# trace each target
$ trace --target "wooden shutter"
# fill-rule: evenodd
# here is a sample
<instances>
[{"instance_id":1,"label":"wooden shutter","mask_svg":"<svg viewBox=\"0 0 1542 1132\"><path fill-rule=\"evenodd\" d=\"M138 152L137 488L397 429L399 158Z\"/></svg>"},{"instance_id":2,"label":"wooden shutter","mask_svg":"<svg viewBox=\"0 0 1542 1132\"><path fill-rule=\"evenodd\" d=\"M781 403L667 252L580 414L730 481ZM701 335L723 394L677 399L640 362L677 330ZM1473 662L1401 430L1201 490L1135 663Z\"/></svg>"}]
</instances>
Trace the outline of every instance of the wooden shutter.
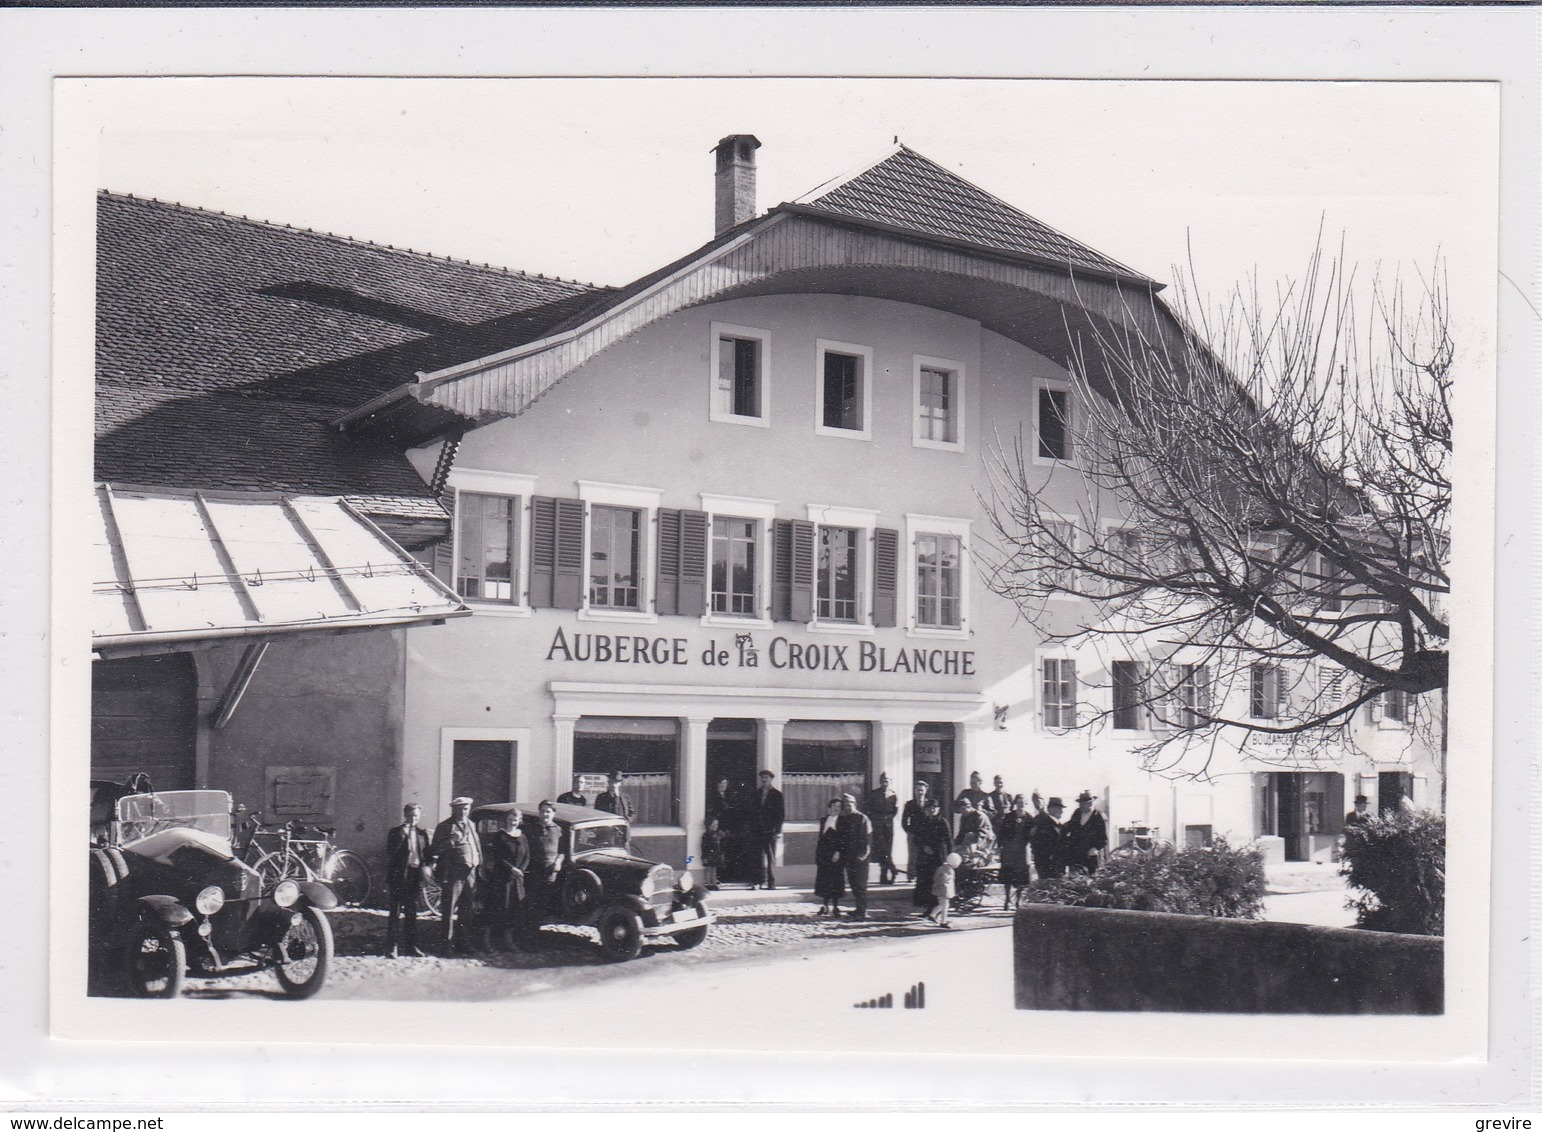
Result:
<instances>
[{"instance_id":1,"label":"wooden shutter","mask_svg":"<svg viewBox=\"0 0 1542 1132\"><path fill-rule=\"evenodd\" d=\"M792 532L792 520L774 520L771 525L772 549L771 612L772 620L784 621L791 620Z\"/></svg>"},{"instance_id":2,"label":"wooden shutter","mask_svg":"<svg viewBox=\"0 0 1542 1132\"><path fill-rule=\"evenodd\" d=\"M791 523L791 555L789 620L807 622L813 620L814 612L815 565L815 524L794 519Z\"/></svg>"},{"instance_id":3,"label":"wooden shutter","mask_svg":"<svg viewBox=\"0 0 1542 1132\"><path fill-rule=\"evenodd\" d=\"M678 614L690 616L701 616L706 612L708 580L708 516L704 511L679 511L679 549Z\"/></svg>"},{"instance_id":4,"label":"wooden shutter","mask_svg":"<svg viewBox=\"0 0 1542 1132\"><path fill-rule=\"evenodd\" d=\"M895 627L897 622L899 535L895 529L878 528L873 531L873 624L878 627Z\"/></svg>"},{"instance_id":5,"label":"wooden shutter","mask_svg":"<svg viewBox=\"0 0 1542 1132\"><path fill-rule=\"evenodd\" d=\"M679 594L681 576L680 559L680 548L681 512L674 509L659 508L658 516L657 574L655 592L655 611L659 614L680 614Z\"/></svg>"},{"instance_id":6,"label":"wooden shutter","mask_svg":"<svg viewBox=\"0 0 1542 1132\"><path fill-rule=\"evenodd\" d=\"M556 518L556 499L538 496L531 499L531 534L530 538L529 601L532 608L554 608L553 587L555 574Z\"/></svg>"},{"instance_id":7,"label":"wooden shutter","mask_svg":"<svg viewBox=\"0 0 1542 1132\"><path fill-rule=\"evenodd\" d=\"M458 522L455 488L447 486L440 496L440 501L450 516L450 530L448 534L432 546L430 568L439 579L452 589L456 589L454 548L456 527Z\"/></svg>"},{"instance_id":8,"label":"wooden shutter","mask_svg":"<svg viewBox=\"0 0 1542 1132\"><path fill-rule=\"evenodd\" d=\"M584 562L583 558L585 509L584 501L577 499L556 499L555 504L556 517L555 532L555 567L552 591L553 607L578 610L582 607L584 587Z\"/></svg>"}]
</instances>

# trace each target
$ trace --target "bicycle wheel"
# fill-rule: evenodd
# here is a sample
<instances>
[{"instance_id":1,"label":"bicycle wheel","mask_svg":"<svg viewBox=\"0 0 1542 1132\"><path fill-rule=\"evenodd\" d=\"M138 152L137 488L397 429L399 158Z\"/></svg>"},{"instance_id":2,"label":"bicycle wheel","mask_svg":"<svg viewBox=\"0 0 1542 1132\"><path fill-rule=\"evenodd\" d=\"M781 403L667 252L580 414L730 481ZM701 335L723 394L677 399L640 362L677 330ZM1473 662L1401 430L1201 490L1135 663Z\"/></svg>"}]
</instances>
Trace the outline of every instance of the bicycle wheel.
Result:
<instances>
[{"instance_id":1,"label":"bicycle wheel","mask_svg":"<svg viewBox=\"0 0 1542 1132\"><path fill-rule=\"evenodd\" d=\"M279 883L286 879L315 879L308 867L295 856L280 851L263 854L251 867L257 871L261 880L263 893L269 893Z\"/></svg>"},{"instance_id":2,"label":"bicycle wheel","mask_svg":"<svg viewBox=\"0 0 1542 1132\"><path fill-rule=\"evenodd\" d=\"M350 850L336 850L325 859L320 875L322 880L329 884L340 901L346 905L362 905L369 897L372 885L372 878L370 868L362 856Z\"/></svg>"},{"instance_id":3,"label":"bicycle wheel","mask_svg":"<svg viewBox=\"0 0 1542 1132\"><path fill-rule=\"evenodd\" d=\"M423 879L419 892L418 912L423 915L438 916L440 912L441 902L441 891L437 882L430 877Z\"/></svg>"}]
</instances>

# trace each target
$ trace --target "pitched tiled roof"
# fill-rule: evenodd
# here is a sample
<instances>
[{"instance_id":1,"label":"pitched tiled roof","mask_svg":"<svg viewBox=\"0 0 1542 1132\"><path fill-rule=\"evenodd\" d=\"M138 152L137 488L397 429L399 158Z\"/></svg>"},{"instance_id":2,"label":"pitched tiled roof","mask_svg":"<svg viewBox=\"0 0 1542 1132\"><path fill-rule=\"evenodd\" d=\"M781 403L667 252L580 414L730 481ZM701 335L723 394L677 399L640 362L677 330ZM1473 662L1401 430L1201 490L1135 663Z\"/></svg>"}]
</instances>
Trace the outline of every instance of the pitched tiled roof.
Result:
<instances>
[{"instance_id":1,"label":"pitched tiled roof","mask_svg":"<svg viewBox=\"0 0 1542 1132\"><path fill-rule=\"evenodd\" d=\"M874 224L1032 259L1053 266L1148 282L1145 276L1062 234L905 146L899 146L893 153L854 176L798 200L800 210Z\"/></svg>"},{"instance_id":2,"label":"pitched tiled roof","mask_svg":"<svg viewBox=\"0 0 1542 1132\"><path fill-rule=\"evenodd\" d=\"M97 364L97 479L146 485L254 489L366 496L379 508L410 512L430 496L398 448L346 438L328 425L339 413L432 369L535 338L596 296L593 286L484 267L182 206L104 193L98 199Z\"/></svg>"}]
</instances>

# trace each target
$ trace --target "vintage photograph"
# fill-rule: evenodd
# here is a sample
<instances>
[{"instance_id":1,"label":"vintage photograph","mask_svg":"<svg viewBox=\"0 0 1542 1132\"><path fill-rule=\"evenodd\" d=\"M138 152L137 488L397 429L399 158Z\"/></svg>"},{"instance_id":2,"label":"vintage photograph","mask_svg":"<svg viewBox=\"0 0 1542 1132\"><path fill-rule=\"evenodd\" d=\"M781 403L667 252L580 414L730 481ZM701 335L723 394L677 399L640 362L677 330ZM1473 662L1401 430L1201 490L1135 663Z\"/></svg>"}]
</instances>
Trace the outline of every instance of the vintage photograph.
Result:
<instances>
[{"instance_id":1,"label":"vintage photograph","mask_svg":"<svg viewBox=\"0 0 1542 1132\"><path fill-rule=\"evenodd\" d=\"M275 1023L346 1004L527 1002L653 1019L656 1040L811 1045L860 1024L867 1047L906 1041L930 1020L978 1024L996 1052L1046 1052L1045 1011L1095 1029L1113 1013L1384 1018L1398 1027L1483 1008L1483 963L1450 962L1447 813L1467 814L1451 879L1487 897L1487 726L1456 730L1488 702L1454 695L1453 623L1486 576L1454 570L1453 515L1486 515L1493 486L1456 459L1492 421L1498 100L1480 84L745 80L389 80L73 79L59 101L81 173L58 198L87 279L89 469L80 468L78 697L89 700L89 750L56 757L90 818L73 889L70 1018L130 1018L173 998L180 1018L260 1005Z\"/></svg>"}]
</instances>

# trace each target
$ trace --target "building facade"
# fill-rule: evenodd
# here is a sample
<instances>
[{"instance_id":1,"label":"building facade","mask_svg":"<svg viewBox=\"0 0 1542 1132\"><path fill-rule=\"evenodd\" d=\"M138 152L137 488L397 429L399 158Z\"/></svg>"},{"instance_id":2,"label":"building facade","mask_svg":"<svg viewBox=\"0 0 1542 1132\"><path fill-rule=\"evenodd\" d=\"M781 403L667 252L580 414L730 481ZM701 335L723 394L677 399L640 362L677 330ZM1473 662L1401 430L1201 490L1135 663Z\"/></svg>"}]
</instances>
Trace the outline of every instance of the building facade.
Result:
<instances>
[{"instance_id":1,"label":"building facade","mask_svg":"<svg viewBox=\"0 0 1542 1132\"><path fill-rule=\"evenodd\" d=\"M367 799L383 828L403 799L440 812L452 796L536 800L625 773L640 849L682 867L696 857L714 783L745 789L767 768L785 794L784 877L811 877L816 823L831 795L867 792L884 773L902 801L918 779L950 801L976 771L1017 793L1094 794L1115 831L1145 824L1180 844L1261 838L1273 856L1321 859L1356 793L1384 806L1439 798L1438 757L1414 725L1417 705L1391 700L1363 714L1352 743L1303 763L1271 767L1222 748L1199 781L1145 770L1135 752L1163 725L1156 714L1118 710L1124 659L1052 645L986 584L993 455L1020 436L1043 478L1041 504L1074 516L1085 502L1073 439L1079 407L1062 361L1079 326L1116 324L1160 285L1047 227L902 146L860 172L760 215L754 205L755 138L735 134L716 149L718 235L704 247L627 287L550 293L467 327L438 325L383 352L334 361L327 441L341 462L384 452L414 516L391 532L472 612L437 625L392 629L371 642L373 686L348 689L349 701L375 713L354 753L374 771ZM313 690L286 702L282 724L254 711L229 760L199 770L203 785L234 774L250 792L273 790L256 767L333 766L346 734L323 743L295 734L312 715L338 721L330 702L350 680L306 670L300 657L290 675ZM289 301L337 309L339 297L306 280L290 280ZM369 293L346 304L366 319L412 321ZM1089 603L1068 598L1048 616L1074 625ZM488 286L480 276L442 281L446 293ZM1081 727L1094 709L1110 713L1097 727Z\"/></svg>"}]
</instances>

